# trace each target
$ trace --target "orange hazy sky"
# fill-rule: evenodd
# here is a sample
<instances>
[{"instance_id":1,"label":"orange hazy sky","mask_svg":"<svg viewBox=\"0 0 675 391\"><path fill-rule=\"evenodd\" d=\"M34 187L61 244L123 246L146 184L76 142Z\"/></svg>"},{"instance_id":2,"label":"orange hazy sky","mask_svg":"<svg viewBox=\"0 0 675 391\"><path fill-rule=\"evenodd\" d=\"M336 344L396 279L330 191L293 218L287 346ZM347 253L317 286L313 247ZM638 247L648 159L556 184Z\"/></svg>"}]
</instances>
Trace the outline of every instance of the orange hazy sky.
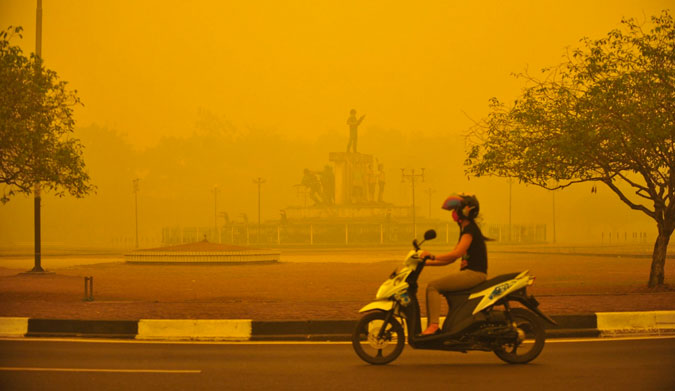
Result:
<instances>
[{"instance_id":1,"label":"orange hazy sky","mask_svg":"<svg viewBox=\"0 0 675 391\"><path fill-rule=\"evenodd\" d=\"M43 0L43 54L46 64L77 90L85 106L76 111L79 127L94 123L118 130L139 148L155 144L162 135L180 136L192 133L199 110L208 110L232 122L236 127L268 128L293 137L312 138L318 133L347 131L344 124L351 107L368 116L363 128L374 125L409 132L463 132L471 123L468 117L477 119L485 115L488 98L495 96L508 100L515 96L522 85L511 73L558 63L566 47L575 46L581 36L599 37L616 27L623 16L642 20L672 6L673 1L548 1L429 1L418 4L396 1L117 1ZM0 5L0 26L21 25L26 30L21 45L26 52L35 50L35 1L1 0Z\"/></svg>"},{"instance_id":2,"label":"orange hazy sky","mask_svg":"<svg viewBox=\"0 0 675 391\"><path fill-rule=\"evenodd\" d=\"M359 130L359 151L379 157L388 171L386 200L397 205L411 205L410 185L401 181L401 167L427 167L427 176L419 194L424 215L446 218L435 205L454 190L480 193L482 212L489 223L504 224L511 218L510 187L504 179L486 178L468 180L464 174L463 136L473 123L487 114L489 98L496 97L508 102L518 96L525 83L511 75L528 70L536 75L542 67L556 65L583 37L600 38L619 26L622 18L634 18L641 22L673 6L673 0L451 1L402 2L398 1L271 1L43 0L43 59L77 92L85 106L76 108L76 136L86 144L85 157L98 193L82 200L70 198L44 198L44 242L128 240L134 231L132 179L142 178L141 235L158 236L166 226L213 226L214 210L225 211L235 218L258 215L254 177L266 177L262 219L279 219L279 210L300 202L294 185L300 182L303 167L318 169L328 163L327 152L344 150L348 138L347 115L352 108L367 116ZM654 232L654 221L628 208L607 188L591 195L590 186L578 185L555 196L542 190L517 184L513 186L513 224L546 224L563 241L598 241L605 232ZM19 196L0 208L0 242L29 243L32 238L32 198ZM14 41L28 53L35 50L36 0L0 0L0 28L24 26L24 39ZM237 133L221 135L219 148L199 148L195 145L210 138L189 138L215 124L219 131ZM171 164L183 155L192 156L182 178ZM247 145L237 160L222 151ZM218 208L214 207L214 185L222 188ZM129 148L145 160L135 161L130 152L114 155Z\"/></svg>"}]
</instances>

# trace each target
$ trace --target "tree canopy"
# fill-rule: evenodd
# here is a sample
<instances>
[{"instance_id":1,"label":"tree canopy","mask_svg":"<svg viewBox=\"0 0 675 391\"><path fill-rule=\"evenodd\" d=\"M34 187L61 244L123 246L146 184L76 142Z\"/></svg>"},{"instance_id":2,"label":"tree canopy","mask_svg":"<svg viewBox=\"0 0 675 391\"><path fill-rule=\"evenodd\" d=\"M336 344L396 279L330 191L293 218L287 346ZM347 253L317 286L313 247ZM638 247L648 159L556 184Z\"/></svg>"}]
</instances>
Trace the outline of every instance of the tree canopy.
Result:
<instances>
[{"instance_id":1,"label":"tree canopy","mask_svg":"<svg viewBox=\"0 0 675 391\"><path fill-rule=\"evenodd\" d=\"M510 106L494 98L490 101L489 115L470 130L468 155L465 162L467 174L476 176L491 175L516 178L525 183L537 185L547 189L559 189L581 182L597 181L605 184L629 207L644 213L656 221L659 235L655 245L649 286L663 285L667 245L675 227L675 30L672 17L667 10L652 18L649 29L632 19L623 19L621 28L610 31L606 37L594 40L587 38L581 39L581 47L568 51L559 65L542 70L541 76L536 77L526 73L518 76L528 79L529 84Z\"/></svg>"},{"instance_id":2,"label":"tree canopy","mask_svg":"<svg viewBox=\"0 0 675 391\"><path fill-rule=\"evenodd\" d=\"M21 38L22 27L10 28L0 33L0 183L5 185L0 198L4 204L16 193L30 194L37 184L43 189L52 190L58 197L68 193L77 197L82 197L93 190L82 157L82 144L70 135L74 129L73 108L80 103L76 91L67 89L67 82L60 80L56 72L45 68L41 59L32 53L29 57L24 56L21 49L10 42L15 37Z\"/></svg>"}]
</instances>

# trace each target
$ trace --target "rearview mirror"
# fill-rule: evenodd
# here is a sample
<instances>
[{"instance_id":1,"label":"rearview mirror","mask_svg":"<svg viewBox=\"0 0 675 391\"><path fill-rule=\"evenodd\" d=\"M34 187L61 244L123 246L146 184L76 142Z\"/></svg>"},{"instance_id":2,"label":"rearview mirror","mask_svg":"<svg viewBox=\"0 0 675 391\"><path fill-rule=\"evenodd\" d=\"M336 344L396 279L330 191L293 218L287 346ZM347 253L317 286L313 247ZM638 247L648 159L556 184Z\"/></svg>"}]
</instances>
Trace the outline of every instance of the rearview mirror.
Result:
<instances>
[{"instance_id":1,"label":"rearview mirror","mask_svg":"<svg viewBox=\"0 0 675 391\"><path fill-rule=\"evenodd\" d=\"M424 239L426 240L430 240L436 238L436 231L432 229L427 231L426 231L424 235Z\"/></svg>"}]
</instances>

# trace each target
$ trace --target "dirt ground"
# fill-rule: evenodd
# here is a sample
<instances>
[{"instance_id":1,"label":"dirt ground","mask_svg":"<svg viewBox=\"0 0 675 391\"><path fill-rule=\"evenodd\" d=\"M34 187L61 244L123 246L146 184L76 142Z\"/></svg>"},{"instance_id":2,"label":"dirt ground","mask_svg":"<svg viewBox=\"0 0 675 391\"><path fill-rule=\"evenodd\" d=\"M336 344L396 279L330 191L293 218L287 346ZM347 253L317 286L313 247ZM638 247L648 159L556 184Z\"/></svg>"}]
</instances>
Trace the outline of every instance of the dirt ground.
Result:
<instances>
[{"instance_id":1,"label":"dirt ground","mask_svg":"<svg viewBox=\"0 0 675 391\"><path fill-rule=\"evenodd\" d=\"M405 249L372 250L358 249L325 249L321 250L282 250L282 262L273 264L225 265L155 265L125 264L122 256L44 256L42 262L44 267L54 273L42 275L23 274L32 267L33 258L26 256L0 256L0 317L127 320L146 319L217 319L230 318L264 320L293 320L358 319L358 309L372 300L377 289L405 254ZM646 286L651 259L637 256L578 255L554 253L497 252L490 253L489 277L528 269L538 279L530 290L540 302L542 311L552 315L620 311L675 310L675 289L648 290ZM421 293L428 281L457 269L457 264L440 268L427 268L420 279ZM94 301L84 301L84 276L92 276L94 281ZM675 282L675 262L671 258L666 264L666 282Z\"/></svg>"}]
</instances>

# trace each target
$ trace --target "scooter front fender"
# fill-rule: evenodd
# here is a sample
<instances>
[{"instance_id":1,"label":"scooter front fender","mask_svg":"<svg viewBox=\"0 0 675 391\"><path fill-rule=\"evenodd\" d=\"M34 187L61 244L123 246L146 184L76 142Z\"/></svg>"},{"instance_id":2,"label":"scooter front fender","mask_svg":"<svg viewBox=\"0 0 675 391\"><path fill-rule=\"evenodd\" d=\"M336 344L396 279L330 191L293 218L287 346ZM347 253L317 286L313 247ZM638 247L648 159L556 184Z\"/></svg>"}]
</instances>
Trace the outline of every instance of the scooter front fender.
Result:
<instances>
[{"instance_id":1,"label":"scooter front fender","mask_svg":"<svg viewBox=\"0 0 675 391\"><path fill-rule=\"evenodd\" d=\"M389 300L379 300L370 303L360 309L359 312L361 313L370 311L375 310L389 311L393 308L394 302L395 301Z\"/></svg>"}]
</instances>

